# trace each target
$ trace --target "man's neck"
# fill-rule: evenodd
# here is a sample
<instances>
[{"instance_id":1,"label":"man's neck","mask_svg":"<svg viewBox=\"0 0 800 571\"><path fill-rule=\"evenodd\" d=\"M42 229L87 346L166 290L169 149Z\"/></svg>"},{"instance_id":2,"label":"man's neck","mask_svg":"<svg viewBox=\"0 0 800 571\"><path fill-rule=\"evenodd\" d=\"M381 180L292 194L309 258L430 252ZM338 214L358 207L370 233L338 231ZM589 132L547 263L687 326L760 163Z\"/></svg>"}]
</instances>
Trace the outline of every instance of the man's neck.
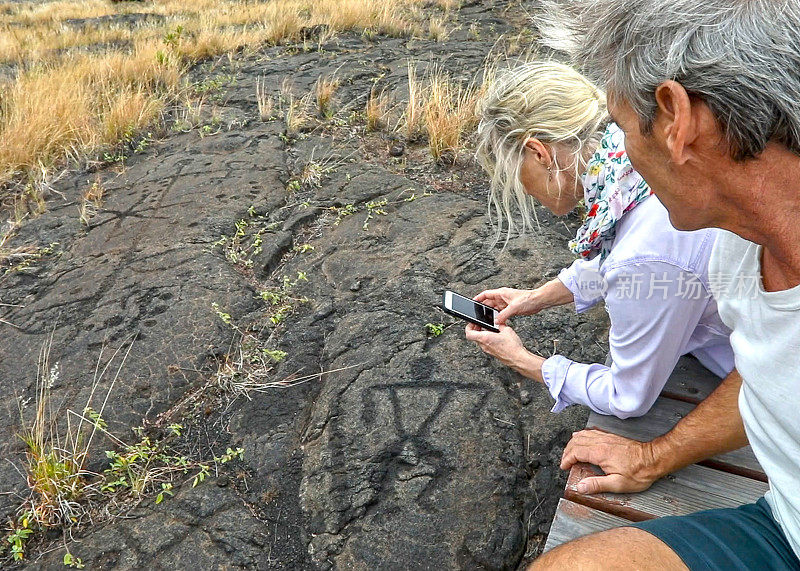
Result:
<instances>
[{"instance_id":1,"label":"man's neck","mask_svg":"<svg viewBox=\"0 0 800 571\"><path fill-rule=\"evenodd\" d=\"M736 189L733 198L735 202L730 222L722 226L747 239L763 246L762 271L765 288L775 291L800 285L800 225L797 220L800 213L800 158L780 145L769 144L766 150L755 160L739 163L729 171L734 177L727 182L727 187Z\"/></svg>"}]
</instances>

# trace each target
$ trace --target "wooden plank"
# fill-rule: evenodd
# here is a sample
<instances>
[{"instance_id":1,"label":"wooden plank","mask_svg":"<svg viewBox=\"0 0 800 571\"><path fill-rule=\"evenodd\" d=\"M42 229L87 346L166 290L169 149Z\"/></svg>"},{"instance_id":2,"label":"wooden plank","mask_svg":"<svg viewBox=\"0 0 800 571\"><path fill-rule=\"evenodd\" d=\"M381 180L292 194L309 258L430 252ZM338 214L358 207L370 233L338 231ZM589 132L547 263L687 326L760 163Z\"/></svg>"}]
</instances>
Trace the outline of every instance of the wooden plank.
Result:
<instances>
[{"instance_id":1,"label":"wooden plank","mask_svg":"<svg viewBox=\"0 0 800 571\"><path fill-rule=\"evenodd\" d=\"M697 465L689 466L657 481L646 491L630 494L601 493L589 496L579 493L576 487L578 482L588 476L603 474L599 468L586 464L578 464L571 470L564 496L572 501L634 521L639 521L673 515L683 515L697 511L709 509L738 507L743 504L752 503L764 495L769 488L768 484L745 477Z\"/></svg>"},{"instance_id":2,"label":"wooden plank","mask_svg":"<svg viewBox=\"0 0 800 571\"><path fill-rule=\"evenodd\" d=\"M680 358L672 374L668 380L661 394L666 397L691 403L698 404L703 400L720 384L721 380L703 366L696 358L687 355Z\"/></svg>"},{"instance_id":3,"label":"wooden plank","mask_svg":"<svg viewBox=\"0 0 800 571\"><path fill-rule=\"evenodd\" d=\"M659 397L649 412L644 417L632 418L623 420L613 416L600 415L592 412L587 423L587 427L594 427L640 441L649 441L669 431L676 423L693 409L694 405L680 401ZM712 467L766 482L766 477L751 448L747 446L738 450L717 456L700 464ZM713 426L708 428L713 431Z\"/></svg>"},{"instance_id":4,"label":"wooden plank","mask_svg":"<svg viewBox=\"0 0 800 571\"><path fill-rule=\"evenodd\" d=\"M544 552L570 540L592 533L627 525L630 521L561 498L544 548Z\"/></svg>"}]
</instances>

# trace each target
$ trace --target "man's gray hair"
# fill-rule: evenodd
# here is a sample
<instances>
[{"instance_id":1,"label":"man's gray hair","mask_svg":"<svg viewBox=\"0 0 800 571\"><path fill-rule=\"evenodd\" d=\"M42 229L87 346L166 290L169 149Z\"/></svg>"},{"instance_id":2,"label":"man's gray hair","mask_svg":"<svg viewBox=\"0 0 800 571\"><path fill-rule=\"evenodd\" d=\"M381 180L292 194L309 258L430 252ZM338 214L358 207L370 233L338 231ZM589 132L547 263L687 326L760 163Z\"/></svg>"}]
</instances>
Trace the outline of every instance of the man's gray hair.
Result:
<instances>
[{"instance_id":1,"label":"man's gray hair","mask_svg":"<svg viewBox=\"0 0 800 571\"><path fill-rule=\"evenodd\" d=\"M649 132L656 112L655 88L670 78L680 83L690 95L700 98L709 106L726 138L732 158L739 160L757 156L770 140L779 143L800 156L800 0L543 0L543 9L537 20L544 45L567 52L578 67L607 90L610 97L618 97L631 105L638 116L643 132Z\"/></svg>"}]
</instances>

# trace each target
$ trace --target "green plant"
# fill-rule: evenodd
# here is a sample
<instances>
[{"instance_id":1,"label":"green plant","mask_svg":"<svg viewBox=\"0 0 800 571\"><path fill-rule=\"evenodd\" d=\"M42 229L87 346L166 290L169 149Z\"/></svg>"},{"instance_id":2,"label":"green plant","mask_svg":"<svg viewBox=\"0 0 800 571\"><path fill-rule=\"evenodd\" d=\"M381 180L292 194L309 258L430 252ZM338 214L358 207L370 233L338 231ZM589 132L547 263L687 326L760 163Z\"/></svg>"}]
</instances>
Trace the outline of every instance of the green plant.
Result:
<instances>
[{"instance_id":1,"label":"green plant","mask_svg":"<svg viewBox=\"0 0 800 571\"><path fill-rule=\"evenodd\" d=\"M173 484L169 482L161 482L161 490L158 494L155 501L156 504L160 504L163 500L165 496L165 494L171 497L175 494L172 490Z\"/></svg>"},{"instance_id":2,"label":"green plant","mask_svg":"<svg viewBox=\"0 0 800 571\"><path fill-rule=\"evenodd\" d=\"M235 230L230 236L222 235L218 240L211 244L211 248L222 247L226 259L235 265L239 265L245 268L251 268L253 264L252 257L261 253L263 246L263 235L270 227L265 227L258 221L252 221L242 218L234 223ZM253 219L256 215L255 208L251 206L248 210L248 215Z\"/></svg>"},{"instance_id":3,"label":"green plant","mask_svg":"<svg viewBox=\"0 0 800 571\"><path fill-rule=\"evenodd\" d=\"M286 352L279 350L274 350L263 348L262 352L265 356L276 363L280 362L285 359L288 354Z\"/></svg>"},{"instance_id":4,"label":"green plant","mask_svg":"<svg viewBox=\"0 0 800 571\"><path fill-rule=\"evenodd\" d=\"M0 248L0 264L8 266L2 274L2 276L34 269L34 264L52 255L58 256L62 253L57 250L58 242L52 242L48 246L37 248L21 248L5 253Z\"/></svg>"},{"instance_id":5,"label":"green plant","mask_svg":"<svg viewBox=\"0 0 800 571\"><path fill-rule=\"evenodd\" d=\"M33 530L27 527L27 519L26 522L23 526L13 528L6 539L11 545L11 553L14 561L24 560L25 544L33 533Z\"/></svg>"},{"instance_id":6,"label":"green plant","mask_svg":"<svg viewBox=\"0 0 800 571\"><path fill-rule=\"evenodd\" d=\"M217 315L226 325L231 326L232 324L232 318L230 314L222 311L217 303L213 301L212 308Z\"/></svg>"},{"instance_id":7,"label":"green plant","mask_svg":"<svg viewBox=\"0 0 800 571\"><path fill-rule=\"evenodd\" d=\"M105 480L101 487L102 491L114 492L123 488L127 488L135 495L141 495L151 480L152 476L150 465L157 460L162 460L160 446L146 437L136 443L124 446L121 452L110 450L105 452L110 461L110 467L104 471Z\"/></svg>"},{"instance_id":8,"label":"green plant","mask_svg":"<svg viewBox=\"0 0 800 571\"><path fill-rule=\"evenodd\" d=\"M282 323L297 303L305 303L309 300L304 297L297 298L292 296L292 289L302 281L308 281L307 274L299 270L296 279L293 280L287 276L283 276L283 280L280 287L262 290L259 294L262 300L270 304L272 310L269 317L270 321L273 325L278 325Z\"/></svg>"},{"instance_id":9,"label":"green plant","mask_svg":"<svg viewBox=\"0 0 800 571\"><path fill-rule=\"evenodd\" d=\"M163 41L164 44L171 48L177 48L181 41L184 30L183 26L179 25L174 29L164 34Z\"/></svg>"},{"instance_id":10,"label":"green plant","mask_svg":"<svg viewBox=\"0 0 800 571\"><path fill-rule=\"evenodd\" d=\"M117 163L124 164L125 156L124 151L121 149L114 152L104 152L103 157L103 161L106 163Z\"/></svg>"},{"instance_id":11,"label":"green plant","mask_svg":"<svg viewBox=\"0 0 800 571\"><path fill-rule=\"evenodd\" d=\"M65 417L59 423L50 404L50 387L60 378L60 369L57 363L51 366L49 358L53 332L40 351L37 377L35 414L32 421L23 421L23 429L19 436L26 445L25 468L30 495L19 508L17 522L10 527L6 539L11 546L12 558L16 560L24 559L24 544L34 532L52 528L79 525L89 512L85 503L99 491L99 486L88 479L94 475L83 468L96 433L108 434L102 412L132 345L131 341L98 412L90 406L100 383L121 349L117 350L103 368L97 367L88 401L81 414L67 408Z\"/></svg>"},{"instance_id":12,"label":"green plant","mask_svg":"<svg viewBox=\"0 0 800 571\"><path fill-rule=\"evenodd\" d=\"M306 243L302 244L296 244L293 248L294 251L300 253L306 253L314 251L314 247L310 244Z\"/></svg>"},{"instance_id":13,"label":"green plant","mask_svg":"<svg viewBox=\"0 0 800 571\"><path fill-rule=\"evenodd\" d=\"M72 568L81 569L85 568L85 564L83 564L81 558L73 556L68 550L63 557L63 564L68 567Z\"/></svg>"},{"instance_id":14,"label":"green plant","mask_svg":"<svg viewBox=\"0 0 800 571\"><path fill-rule=\"evenodd\" d=\"M430 337L437 337L443 334L446 326L442 323L436 323L438 324L430 323L426 323L425 326Z\"/></svg>"},{"instance_id":15,"label":"green plant","mask_svg":"<svg viewBox=\"0 0 800 571\"><path fill-rule=\"evenodd\" d=\"M330 206L330 210L336 213L337 217L333 224L338 226L345 217L352 215L358 212L358 207L351 203L341 207Z\"/></svg>"},{"instance_id":16,"label":"green plant","mask_svg":"<svg viewBox=\"0 0 800 571\"><path fill-rule=\"evenodd\" d=\"M388 199L382 199L378 201L370 201L366 203L367 215L365 220L362 226L363 230L368 230L370 220L376 215L385 215L388 213L383 209L388 203Z\"/></svg>"},{"instance_id":17,"label":"green plant","mask_svg":"<svg viewBox=\"0 0 800 571\"><path fill-rule=\"evenodd\" d=\"M140 138L134 149L134 153L143 153L149 146L153 139L152 133L147 132L147 135Z\"/></svg>"}]
</instances>

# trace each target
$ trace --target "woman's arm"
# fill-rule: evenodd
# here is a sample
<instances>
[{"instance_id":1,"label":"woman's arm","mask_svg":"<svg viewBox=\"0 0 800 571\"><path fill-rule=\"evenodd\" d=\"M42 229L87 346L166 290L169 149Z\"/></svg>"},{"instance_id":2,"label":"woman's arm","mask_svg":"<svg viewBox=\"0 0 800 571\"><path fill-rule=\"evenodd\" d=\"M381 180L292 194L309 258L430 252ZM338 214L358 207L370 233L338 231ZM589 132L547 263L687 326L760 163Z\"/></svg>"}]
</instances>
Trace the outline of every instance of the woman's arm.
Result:
<instances>
[{"instance_id":1,"label":"woman's arm","mask_svg":"<svg viewBox=\"0 0 800 571\"><path fill-rule=\"evenodd\" d=\"M599 281L599 255L589 261L581 258L576 260L568 267L559 272L558 278L572 294L576 312L581 313L592 307L603 299ZM590 280L589 286L599 286L597 287L586 287L586 283L581 287L581 280Z\"/></svg>"},{"instance_id":2,"label":"woman's arm","mask_svg":"<svg viewBox=\"0 0 800 571\"><path fill-rule=\"evenodd\" d=\"M611 320L609 342L612 361L611 367L598 364L581 364L557 355L546 360L542 366L543 380L556 400L555 412L571 404L584 404L601 414L610 414L623 418L642 415L652 406L670 375L709 303L705 295L696 300L680 295L681 284L695 277L664 261L628 265L606 272L608 286L606 304Z\"/></svg>"},{"instance_id":3,"label":"woman's arm","mask_svg":"<svg viewBox=\"0 0 800 571\"><path fill-rule=\"evenodd\" d=\"M483 291L474 298L474 300L488 305L500 311L494 322L498 325L505 325L507 320L516 315L533 315L544 309L554 306L569 303L573 301L572 293L557 278L533 290L521 290L507 287Z\"/></svg>"}]
</instances>

